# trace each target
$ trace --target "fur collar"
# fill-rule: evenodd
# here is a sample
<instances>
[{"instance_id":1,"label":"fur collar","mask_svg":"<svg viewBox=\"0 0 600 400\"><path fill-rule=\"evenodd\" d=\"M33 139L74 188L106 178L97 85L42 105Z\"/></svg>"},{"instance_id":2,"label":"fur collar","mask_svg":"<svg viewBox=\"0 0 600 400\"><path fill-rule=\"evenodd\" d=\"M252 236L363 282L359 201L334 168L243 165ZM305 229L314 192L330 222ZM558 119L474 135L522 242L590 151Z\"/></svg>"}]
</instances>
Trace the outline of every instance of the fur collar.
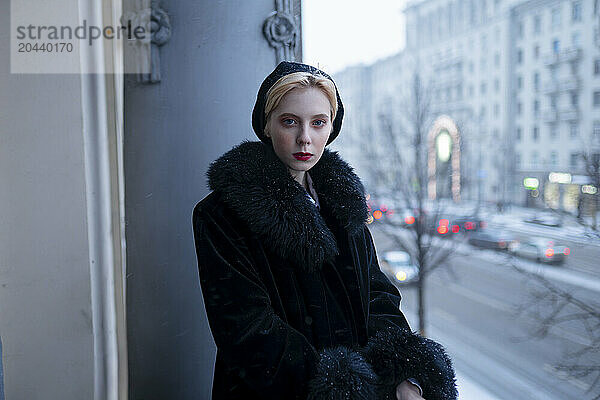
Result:
<instances>
[{"instance_id":1,"label":"fur collar","mask_svg":"<svg viewBox=\"0 0 600 400\"><path fill-rule=\"evenodd\" d=\"M270 145L262 142L245 140L210 164L207 174L210 190L220 191L226 204L246 222L251 231L261 238L266 246L285 259L292 260L299 268L309 271L319 270L324 262L339 253L334 235L328 227L319 211L306 196L306 191L289 173L286 166L281 162ZM362 230L368 214L363 185L350 166L334 151L325 149L321 159L309 172L321 204L326 206L340 226L344 227L352 236Z\"/></svg>"}]
</instances>

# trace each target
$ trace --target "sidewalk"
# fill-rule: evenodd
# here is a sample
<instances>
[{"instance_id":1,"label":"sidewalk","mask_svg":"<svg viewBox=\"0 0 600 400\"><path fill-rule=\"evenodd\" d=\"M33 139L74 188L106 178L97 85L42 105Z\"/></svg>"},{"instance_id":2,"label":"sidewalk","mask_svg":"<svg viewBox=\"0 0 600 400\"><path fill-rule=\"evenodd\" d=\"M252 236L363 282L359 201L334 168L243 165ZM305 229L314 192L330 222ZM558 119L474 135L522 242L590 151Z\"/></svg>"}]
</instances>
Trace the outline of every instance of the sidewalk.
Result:
<instances>
[{"instance_id":1,"label":"sidewalk","mask_svg":"<svg viewBox=\"0 0 600 400\"><path fill-rule=\"evenodd\" d=\"M464 375L462 375L460 371L456 371L458 392L459 392L459 400L503 400L493 395L484 388L479 385L475 382L471 380Z\"/></svg>"}]
</instances>

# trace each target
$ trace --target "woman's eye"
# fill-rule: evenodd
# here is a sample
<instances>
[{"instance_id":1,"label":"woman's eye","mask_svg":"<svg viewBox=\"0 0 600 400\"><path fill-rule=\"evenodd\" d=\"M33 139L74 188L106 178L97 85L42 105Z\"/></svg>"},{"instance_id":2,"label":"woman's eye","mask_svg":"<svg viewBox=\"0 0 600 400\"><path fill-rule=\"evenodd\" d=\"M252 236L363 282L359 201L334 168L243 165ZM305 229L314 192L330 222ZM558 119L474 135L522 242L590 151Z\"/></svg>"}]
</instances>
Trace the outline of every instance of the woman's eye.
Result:
<instances>
[{"instance_id":1,"label":"woman's eye","mask_svg":"<svg viewBox=\"0 0 600 400\"><path fill-rule=\"evenodd\" d=\"M288 119L284 119L283 122L286 125L291 125L295 123L295 121L293 119L289 118Z\"/></svg>"},{"instance_id":2,"label":"woman's eye","mask_svg":"<svg viewBox=\"0 0 600 400\"><path fill-rule=\"evenodd\" d=\"M318 126L322 126L326 124L326 121L324 120L319 120L315 121L315 124Z\"/></svg>"}]
</instances>

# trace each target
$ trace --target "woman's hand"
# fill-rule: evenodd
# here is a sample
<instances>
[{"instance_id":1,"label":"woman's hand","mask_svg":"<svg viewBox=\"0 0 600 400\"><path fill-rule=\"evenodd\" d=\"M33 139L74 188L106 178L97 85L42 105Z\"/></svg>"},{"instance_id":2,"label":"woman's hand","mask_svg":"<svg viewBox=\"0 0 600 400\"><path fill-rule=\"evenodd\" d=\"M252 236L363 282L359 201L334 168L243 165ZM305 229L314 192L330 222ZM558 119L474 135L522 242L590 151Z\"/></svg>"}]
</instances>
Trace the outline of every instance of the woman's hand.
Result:
<instances>
[{"instance_id":1,"label":"woman's hand","mask_svg":"<svg viewBox=\"0 0 600 400\"><path fill-rule=\"evenodd\" d=\"M424 400L424 398L420 396L420 392L418 387L414 385L407 380L405 380L398 385L396 389L396 396L398 400Z\"/></svg>"}]
</instances>

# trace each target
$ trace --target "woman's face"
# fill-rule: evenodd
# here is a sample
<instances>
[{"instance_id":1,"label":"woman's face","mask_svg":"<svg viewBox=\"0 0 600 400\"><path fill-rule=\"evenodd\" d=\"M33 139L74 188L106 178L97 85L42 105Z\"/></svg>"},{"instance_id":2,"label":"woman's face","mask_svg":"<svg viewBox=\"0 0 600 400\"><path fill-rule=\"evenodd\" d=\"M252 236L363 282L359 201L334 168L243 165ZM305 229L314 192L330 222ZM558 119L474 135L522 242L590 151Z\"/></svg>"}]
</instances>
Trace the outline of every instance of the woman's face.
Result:
<instances>
[{"instance_id":1,"label":"woman's face","mask_svg":"<svg viewBox=\"0 0 600 400\"><path fill-rule=\"evenodd\" d=\"M277 108L274 109L267 123L266 136L271 137L275 153L288 168L293 175L307 171L315 165L322 155L332 129L332 122L330 118L330 104L324 93L318 88L311 87L307 88L294 88L283 96Z\"/></svg>"}]
</instances>

